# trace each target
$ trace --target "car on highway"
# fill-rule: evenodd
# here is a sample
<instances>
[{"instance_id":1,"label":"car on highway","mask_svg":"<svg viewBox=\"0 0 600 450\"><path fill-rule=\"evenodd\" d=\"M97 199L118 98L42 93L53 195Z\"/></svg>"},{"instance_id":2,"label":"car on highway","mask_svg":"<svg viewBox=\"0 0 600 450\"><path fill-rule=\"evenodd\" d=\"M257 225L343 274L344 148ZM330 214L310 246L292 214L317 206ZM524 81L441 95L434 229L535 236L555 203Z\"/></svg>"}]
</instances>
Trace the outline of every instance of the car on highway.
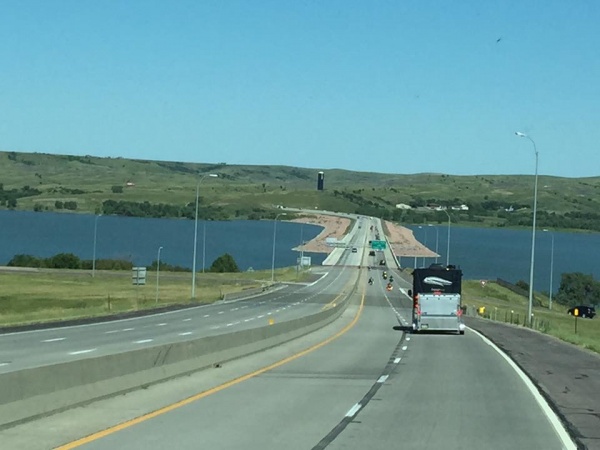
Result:
<instances>
[{"instance_id":1,"label":"car on highway","mask_svg":"<svg viewBox=\"0 0 600 450\"><path fill-rule=\"evenodd\" d=\"M593 318L596 314L595 308L591 306L579 305L581 306L575 306L569 309L568 312L569 315L575 315L575 311L577 308L578 312L578 316L584 318Z\"/></svg>"},{"instance_id":2,"label":"car on highway","mask_svg":"<svg viewBox=\"0 0 600 450\"><path fill-rule=\"evenodd\" d=\"M351 253L357 253L357 248L355 247L353 247L351 251L353 252Z\"/></svg>"},{"instance_id":3,"label":"car on highway","mask_svg":"<svg viewBox=\"0 0 600 450\"><path fill-rule=\"evenodd\" d=\"M374 250L370 250L369 252L369 256L375 256L375 252Z\"/></svg>"}]
</instances>

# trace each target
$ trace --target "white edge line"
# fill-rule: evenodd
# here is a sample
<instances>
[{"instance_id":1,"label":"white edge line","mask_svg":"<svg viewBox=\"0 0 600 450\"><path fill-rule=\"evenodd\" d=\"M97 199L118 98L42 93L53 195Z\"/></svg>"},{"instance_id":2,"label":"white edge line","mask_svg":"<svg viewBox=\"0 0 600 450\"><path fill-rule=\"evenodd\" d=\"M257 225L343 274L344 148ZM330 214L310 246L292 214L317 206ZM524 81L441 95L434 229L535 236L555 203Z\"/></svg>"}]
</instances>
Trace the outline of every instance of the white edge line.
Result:
<instances>
[{"instance_id":1,"label":"white edge line","mask_svg":"<svg viewBox=\"0 0 600 450\"><path fill-rule=\"evenodd\" d=\"M513 369L522 380L531 393L546 416L561 440L565 450L577 450L577 447L567 432L559 418L525 372L507 355L490 340L479 332L469 327L466 327L477 335L487 344L494 348Z\"/></svg>"},{"instance_id":2,"label":"white edge line","mask_svg":"<svg viewBox=\"0 0 600 450\"><path fill-rule=\"evenodd\" d=\"M356 403L346 414L345 417L352 417L360 410L361 406L361 404L360 403Z\"/></svg>"}]
</instances>

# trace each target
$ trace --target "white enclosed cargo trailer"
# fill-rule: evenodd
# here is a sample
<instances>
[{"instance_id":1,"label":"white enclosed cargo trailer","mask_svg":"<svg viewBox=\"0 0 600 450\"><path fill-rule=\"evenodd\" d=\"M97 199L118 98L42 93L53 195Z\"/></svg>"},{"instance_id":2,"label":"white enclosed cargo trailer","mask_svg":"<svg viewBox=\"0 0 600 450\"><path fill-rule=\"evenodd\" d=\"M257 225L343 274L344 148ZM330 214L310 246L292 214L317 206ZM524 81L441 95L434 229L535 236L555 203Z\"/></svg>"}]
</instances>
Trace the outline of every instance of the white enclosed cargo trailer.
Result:
<instances>
[{"instance_id":1,"label":"white enclosed cargo trailer","mask_svg":"<svg viewBox=\"0 0 600 450\"><path fill-rule=\"evenodd\" d=\"M436 331L449 331L464 334L465 326L462 320L461 297L461 291L462 271L454 266L446 266L435 264L427 268L415 269L413 273L413 290L408 292L413 301L412 326L415 332L427 330Z\"/></svg>"}]
</instances>

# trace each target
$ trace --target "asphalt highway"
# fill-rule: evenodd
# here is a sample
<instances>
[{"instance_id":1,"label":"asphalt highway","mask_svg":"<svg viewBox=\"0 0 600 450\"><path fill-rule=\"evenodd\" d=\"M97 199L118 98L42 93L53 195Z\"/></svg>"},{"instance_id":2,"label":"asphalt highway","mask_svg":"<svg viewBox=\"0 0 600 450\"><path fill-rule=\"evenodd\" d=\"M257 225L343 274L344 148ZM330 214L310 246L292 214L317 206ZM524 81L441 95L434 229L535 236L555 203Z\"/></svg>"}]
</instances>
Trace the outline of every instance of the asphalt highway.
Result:
<instances>
[{"instance_id":1,"label":"asphalt highway","mask_svg":"<svg viewBox=\"0 0 600 450\"><path fill-rule=\"evenodd\" d=\"M321 330L269 350L232 361L219 368L204 371L0 431L2 446L13 449L77 448L88 449L275 449L298 450L388 448L429 449L553 449L574 448L553 413L536 397L521 374L493 344L469 329L464 336L445 334L410 334L410 301L405 293L409 286L392 266L386 269L395 279L392 291L385 290L386 280L381 279L382 266L367 270L380 255L368 256L366 241L373 238L364 218L362 227L356 226L338 255L337 266L318 268L324 276L311 285L284 285L280 289L249 299L124 321L0 336L0 354L11 357L0 369L6 371L129 350L141 345L155 345L264 325L270 319L281 321L317 312L350 291L349 306L341 318ZM372 287L366 283L370 275L374 280Z\"/></svg>"},{"instance_id":2,"label":"asphalt highway","mask_svg":"<svg viewBox=\"0 0 600 450\"><path fill-rule=\"evenodd\" d=\"M356 227L348 237L348 248L339 249L338 266L317 267L312 271L320 277L316 282L308 284L284 284L262 295L227 303L220 303L147 316L115 321L4 334L0 334L0 373L4 373L46 365L125 352L147 346L162 345L264 326L272 322L286 321L316 313L347 294L356 281L358 274L356 268L364 263L362 248L367 240L367 228ZM361 252L352 253L351 247L361 246Z\"/></svg>"},{"instance_id":3,"label":"asphalt highway","mask_svg":"<svg viewBox=\"0 0 600 450\"><path fill-rule=\"evenodd\" d=\"M410 335L403 332L409 312L408 298L397 292L384 291L382 279L373 286L365 286L353 301L363 304L354 308L355 321L351 322L344 333L322 346L282 364L221 388L207 389L202 398L161 411L156 415L93 435L65 448L100 449L158 449L170 447L180 449L280 449L293 450L389 448L428 449L561 449L565 447L550 420L520 377L500 354L478 335L468 330L464 336L437 334Z\"/></svg>"}]
</instances>

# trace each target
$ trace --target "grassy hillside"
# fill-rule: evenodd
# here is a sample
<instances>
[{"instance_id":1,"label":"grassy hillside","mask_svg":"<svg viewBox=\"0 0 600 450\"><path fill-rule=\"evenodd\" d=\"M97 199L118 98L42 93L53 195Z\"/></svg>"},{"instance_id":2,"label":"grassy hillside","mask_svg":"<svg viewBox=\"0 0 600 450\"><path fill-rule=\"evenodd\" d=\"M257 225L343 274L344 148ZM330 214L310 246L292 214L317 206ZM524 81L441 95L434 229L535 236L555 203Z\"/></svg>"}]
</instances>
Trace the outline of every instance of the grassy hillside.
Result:
<instances>
[{"instance_id":1,"label":"grassy hillside","mask_svg":"<svg viewBox=\"0 0 600 450\"><path fill-rule=\"evenodd\" d=\"M422 207L428 204L451 205L469 204L469 212L452 212L453 222L472 223L491 226L517 226L521 223L530 223L534 176L495 175L461 176L442 174L385 174L334 169L325 171L325 192L316 192L316 179L318 168L312 169L281 166L249 166L218 164L203 164L31 153L0 152L0 181L5 193L11 189L22 190L25 186L40 191L16 198L16 206L3 199L0 208L51 211L57 210L56 202L75 202L78 212L102 212L102 203L106 200L159 203L184 206L194 202L198 175L217 173L219 178L206 177L201 186L201 205L214 205L220 210L215 218L259 218L272 214L276 205L307 208L316 208L373 215L406 222L446 221L445 213L422 209L402 214L394 205L401 203ZM594 229L600 222L600 177L577 179L539 176L538 208L540 227ZM505 212L510 206L515 211Z\"/></svg>"},{"instance_id":2,"label":"grassy hillside","mask_svg":"<svg viewBox=\"0 0 600 450\"><path fill-rule=\"evenodd\" d=\"M494 283L490 282L483 286L476 279L463 282L463 305L467 306L469 315L477 315L496 321L522 325L526 322L528 305L528 299ZM566 313L567 307L558 303L553 303L553 310L548 310L548 298L536 292L536 298L542 306L535 306L532 311L534 316L533 327L538 330L590 350L600 353L600 322L599 318L589 319L578 318L577 333L575 331L575 318ZM478 313L480 307L485 307L482 313Z\"/></svg>"}]
</instances>

